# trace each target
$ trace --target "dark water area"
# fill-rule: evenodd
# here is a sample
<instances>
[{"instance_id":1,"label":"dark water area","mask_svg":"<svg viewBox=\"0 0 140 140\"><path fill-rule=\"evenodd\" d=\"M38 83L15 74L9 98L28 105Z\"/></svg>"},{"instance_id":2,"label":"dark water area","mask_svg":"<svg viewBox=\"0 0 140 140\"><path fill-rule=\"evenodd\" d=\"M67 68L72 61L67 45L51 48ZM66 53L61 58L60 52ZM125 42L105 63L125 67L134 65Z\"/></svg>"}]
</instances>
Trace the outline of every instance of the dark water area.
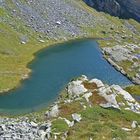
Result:
<instances>
[{"instance_id":1,"label":"dark water area","mask_svg":"<svg viewBox=\"0 0 140 140\"><path fill-rule=\"evenodd\" d=\"M51 103L57 98L60 92L66 85L71 79L82 75L83 74L88 76L88 78L97 78L108 84L117 84L123 86L127 85L132 84L126 77L114 69L103 57L96 41L89 39L84 40L79 40L56 45L57 46L52 46L37 53L35 60L28 67L32 69L32 72L30 78L23 81L22 86L12 91L8 94L0 96L0 113L13 114L11 115L18 114L27 113L41 109L48 106Z\"/></svg>"}]
</instances>

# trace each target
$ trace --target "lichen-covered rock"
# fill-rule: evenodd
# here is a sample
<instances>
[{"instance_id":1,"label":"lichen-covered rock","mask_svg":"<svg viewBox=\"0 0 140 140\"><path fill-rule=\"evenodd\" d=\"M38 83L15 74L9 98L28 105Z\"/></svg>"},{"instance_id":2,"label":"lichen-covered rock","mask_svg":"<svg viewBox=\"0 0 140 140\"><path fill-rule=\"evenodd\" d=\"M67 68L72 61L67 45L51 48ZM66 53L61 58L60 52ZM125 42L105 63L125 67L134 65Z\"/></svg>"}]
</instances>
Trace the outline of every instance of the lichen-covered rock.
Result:
<instances>
[{"instance_id":1,"label":"lichen-covered rock","mask_svg":"<svg viewBox=\"0 0 140 140\"><path fill-rule=\"evenodd\" d=\"M95 83L96 84L98 88L103 87L104 87L104 85L102 81L98 79L93 79L88 82L90 83Z\"/></svg>"},{"instance_id":2,"label":"lichen-covered rock","mask_svg":"<svg viewBox=\"0 0 140 140\"><path fill-rule=\"evenodd\" d=\"M105 98L105 99L110 105L111 106L115 108L118 108L119 110L119 106L117 102L116 97L117 95L113 93L110 87L105 88L107 87L101 87L103 88L99 88L99 93L98 94L103 97Z\"/></svg>"},{"instance_id":3,"label":"lichen-covered rock","mask_svg":"<svg viewBox=\"0 0 140 140\"><path fill-rule=\"evenodd\" d=\"M78 122L82 121L80 120L82 119L80 114L75 113L71 115L73 116L72 117L74 121Z\"/></svg>"},{"instance_id":4,"label":"lichen-covered rock","mask_svg":"<svg viewBox=\"0 0 140 140\"><path fill-rule=\"evenodd\" d=\"M110 86L118 93L116 94L119 94L123 96L125 100L131 102L135 102L135 100L128 92L124 90L118 85L114 85Z\"/></svg>"},{"instance_id":5,"label":"lichen-covered rock","mask_svg":"<svg viewBox=\"0 0 140 140\"><path fill-rule=\"evenodd\" d=\"M82 83L84 81L77 80L75 81L73 81L68 84L68 92L69 94L78 96L79 95L86 92L87 90Z\"/></svg>"},{"instance_id":6,"label":"lichen-covered rock","mask_svg":"<svg viewBox=\"0 0 140 140\"><path fill-rule=\"evenodd\" d=\"M140 84L140 70L139 72L140 66L140 61L138 52L140 52L140 45L132 44L128 44L124 45L117 45L113 47L107 47L103 48L103 52L107 59L107 61L119 71L123 74L130 78L134 83L139 84ZM134 73L133 75L131 74Z\"/></svg>"},{"instance_id":7,"label":"lichen-covered rock","mask_svg":"<svg viewBox=\"0 0 140 140\"><path fill-rule=\"evenodd\" d=\"M57 104L55 105L48 111L47 111L45 115L49 118L53 117L57 117L59 114L59 108Z\"/></svg>"},{"instance_id":8,"label":"lichen-covered rock","mask_svg":"<svg viewBox=\"0 0 140 140\"><path fill-rule=\"evenodd\" d=\"M89 102L89 97L91 97L93 93L89 92L90 93L86 93L82 96L87 100L85 101Z\"/></svg>"}]
</instances>

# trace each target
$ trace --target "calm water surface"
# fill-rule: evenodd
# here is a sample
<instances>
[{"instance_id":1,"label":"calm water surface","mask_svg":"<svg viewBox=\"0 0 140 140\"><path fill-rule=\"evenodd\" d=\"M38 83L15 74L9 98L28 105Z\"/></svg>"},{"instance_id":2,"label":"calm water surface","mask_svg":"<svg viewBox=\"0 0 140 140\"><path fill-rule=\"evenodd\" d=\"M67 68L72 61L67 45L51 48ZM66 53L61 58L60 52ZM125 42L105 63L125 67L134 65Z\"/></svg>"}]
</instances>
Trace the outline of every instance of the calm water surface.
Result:
<instances>
[{"instance_id":1,"label":"calm water surface","mask_svg":"<svg viewBox=\"0 0 140 140\"><path fill-rule=\"evenodd\" d=\"M105 82L109 84L114 84L125 85L132 84L127 78L117 71L110 65L105 61L98 47L98 44L93 40L86 40L74 41L62 44L57 45L53 47L48 48L42 51L36 55L36 59L28 66L32 69L32 73L30 78L22 82L22 86L15 90L10 92L10 94L0 96L0 113L18 114L30 112L44 107L51 103L51 102L57 98L59 93L72 78L79 76L83 74L87 75L90 78L98 78Z\"/></svg>"}]
</instances>

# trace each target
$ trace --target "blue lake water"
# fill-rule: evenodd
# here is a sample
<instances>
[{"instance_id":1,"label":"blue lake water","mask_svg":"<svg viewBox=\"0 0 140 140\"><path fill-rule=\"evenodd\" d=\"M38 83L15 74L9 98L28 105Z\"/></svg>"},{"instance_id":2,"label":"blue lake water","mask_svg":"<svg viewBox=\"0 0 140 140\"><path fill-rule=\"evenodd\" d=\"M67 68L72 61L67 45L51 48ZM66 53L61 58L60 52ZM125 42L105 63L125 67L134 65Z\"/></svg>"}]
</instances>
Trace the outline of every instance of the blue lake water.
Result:
<instances>
[{"instance_id":1,"label":"blue lake water","mask_svg":"<svg viewBox=\"0 0 140 140\"><path fill-rule=\"evenodd\" d=\"M36 59L28 66L32 69L32 73L30 78L22 82L22 86L12 91L8 94L0 96L0 113L17 114L26 113L40 109L47 106L57 98L60 92L72 78L77 77L83 74L88 76L90 78L99 78L104 82L108 84L118 84L124 86L132 83L124 76L113 68L103 57L97 44L94 40L88 39L84 40L79 40L56 45L43 50L36 54Z\"/></svg>"}]
</instances>

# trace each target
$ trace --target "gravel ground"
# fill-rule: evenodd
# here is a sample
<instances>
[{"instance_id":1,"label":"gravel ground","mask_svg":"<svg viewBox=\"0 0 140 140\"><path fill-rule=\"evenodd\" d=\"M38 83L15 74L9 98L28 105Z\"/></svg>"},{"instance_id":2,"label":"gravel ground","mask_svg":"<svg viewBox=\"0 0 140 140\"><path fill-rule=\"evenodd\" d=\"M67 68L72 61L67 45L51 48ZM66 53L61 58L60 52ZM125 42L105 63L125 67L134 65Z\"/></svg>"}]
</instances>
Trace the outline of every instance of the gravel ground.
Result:
<instances>
[{"instance_id":1,"label":"gravel ground","mask_svg":"<svg viewBox=\"0 0 140 140\"><path fill-rule=\"evenodd\" d=\"M11 11L12 15L17 18L20 19L25 22L26 26L30 27L35 30L34 31L38 32L42 32L50 38L63 38L66 36L79 36L82 32L81 27L94 27L99 19L96 16L96 21L94 16L83 9L73 0L28 0L28 2L24 3L18 0L11 0L13 1L15 5L15 9L10 8L8 5L3 2L3 6L9 11Z\"/></svg>"}]
</instances>

